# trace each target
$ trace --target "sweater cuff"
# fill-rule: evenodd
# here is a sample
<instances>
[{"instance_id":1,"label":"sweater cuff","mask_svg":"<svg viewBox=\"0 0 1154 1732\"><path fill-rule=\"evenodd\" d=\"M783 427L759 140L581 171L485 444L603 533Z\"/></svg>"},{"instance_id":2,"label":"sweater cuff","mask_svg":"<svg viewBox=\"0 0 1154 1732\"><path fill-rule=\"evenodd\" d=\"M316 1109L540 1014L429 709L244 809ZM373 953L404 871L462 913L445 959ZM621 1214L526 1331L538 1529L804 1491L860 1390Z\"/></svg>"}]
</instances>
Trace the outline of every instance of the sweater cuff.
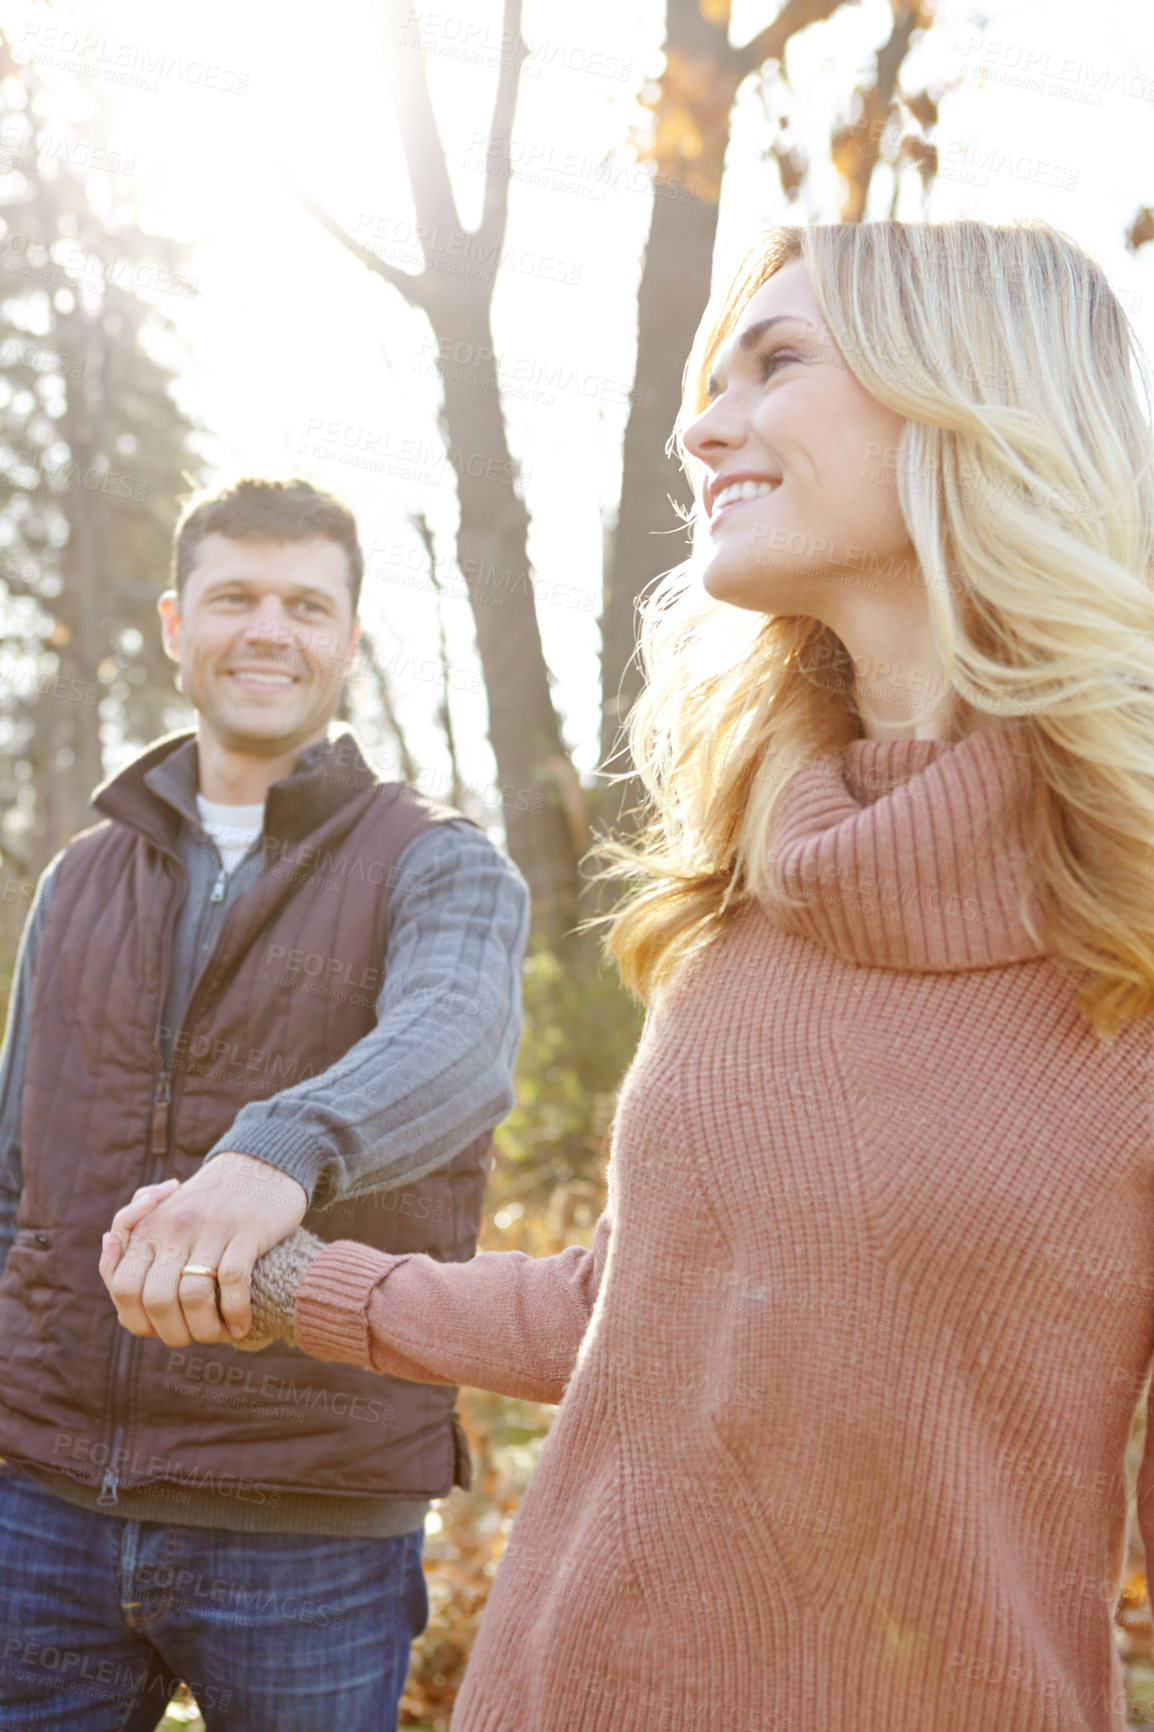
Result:
<instances>
[{"instance_id":1,"label":"sweater cuff","mask_svg":"<svg viewBox=\"0 0 1154 1732\"><path fill-rule=\"evenodd\" d=\"M354 1364L372 1371L371 1338L367 1312L372 1292L398 1260L395 1256L354 1241L338 1240L331 1243L310 1265L299 1288L294 1311L294 1331L298 1347L316 1359Z\"/></svg>"},{"instance_id":2,"label":"sweater cuff","mask_svg":"<svg viewBox=\"0 0 1154 1732\"><path fill-rule=\"evenodd\" d=\"M306 1191L309 1207L319 1206L325 1199L317 1194L324 1178L328 1153L323 1131L314 1123L267 1119L248 1128L244 1123L242 1113L232 1129L211 1148L205 1157L207 1161L224 1152L237 1152L265 1161L298 1182Z\"/></svg>"}]
</instances>

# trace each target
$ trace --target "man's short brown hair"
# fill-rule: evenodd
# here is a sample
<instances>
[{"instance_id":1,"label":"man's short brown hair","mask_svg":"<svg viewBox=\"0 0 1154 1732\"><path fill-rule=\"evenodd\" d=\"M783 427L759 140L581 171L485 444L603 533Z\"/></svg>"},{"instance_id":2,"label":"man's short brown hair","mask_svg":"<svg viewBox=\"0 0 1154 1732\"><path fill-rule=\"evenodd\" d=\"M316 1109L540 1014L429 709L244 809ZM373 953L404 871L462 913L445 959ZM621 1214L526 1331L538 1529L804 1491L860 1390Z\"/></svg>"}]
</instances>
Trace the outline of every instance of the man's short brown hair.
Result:
<instances>
[{"instance_id":1,"label":"man's short brown hair","mask_svg":"<svg viewBox=\"0 0 1154 1732\"><path fill-rule=\"evenodd\" d=\"M182 594L202 539L213 533L237 540L256 539L285 543L325 538L344 548L355 616L365 566L353 514L341 501L302 478L280 480L246 477L215 491L196 494L186 501L173 533L172 584Z\"/></svg>"}]
</instances>

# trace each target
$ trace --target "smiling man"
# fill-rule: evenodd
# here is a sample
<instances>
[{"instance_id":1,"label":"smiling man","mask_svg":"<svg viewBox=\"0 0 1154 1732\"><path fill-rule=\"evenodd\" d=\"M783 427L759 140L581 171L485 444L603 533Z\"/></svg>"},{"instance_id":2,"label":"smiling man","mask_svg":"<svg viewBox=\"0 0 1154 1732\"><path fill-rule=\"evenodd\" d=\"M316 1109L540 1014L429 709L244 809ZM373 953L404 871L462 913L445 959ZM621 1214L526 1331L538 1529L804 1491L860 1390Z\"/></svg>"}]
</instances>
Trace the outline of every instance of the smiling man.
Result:
<instances>
[{"instance_id":1,"label":"smiling man","mask_svg":"<svg viewBox=\"0 0 1154 1732\"><path fill-rule=\"evenodd\" d=\"M244 1359L226 1343L249 1330L253 1262L304 1220L318 1235L462 1261L475 1250L492 1129L511 1107L529 898L519 874L470 822L374 775L351 731L332 724L357 641L362 555L348 509L307 482L250 480L190 503L175 530L173 588L159 600L164 641L196 717L196 731L161 738L93 796L102 820L58 855L41 879L19 956L0 1071L0 1552L11 1640L0 1662L0 1728L54 1728L82 1690L91 1732L153 1728L174 1678L190 1681L214 1727L274 1732L394 1726L412 1640L428 1617L420 1550L428 1501L469 1480L454 1390L307 1360L287 1345ZM115 1271L100 1246L115 1213L142 1187L182 1185L133 1230Z\"/></svg>"}]
</instances>

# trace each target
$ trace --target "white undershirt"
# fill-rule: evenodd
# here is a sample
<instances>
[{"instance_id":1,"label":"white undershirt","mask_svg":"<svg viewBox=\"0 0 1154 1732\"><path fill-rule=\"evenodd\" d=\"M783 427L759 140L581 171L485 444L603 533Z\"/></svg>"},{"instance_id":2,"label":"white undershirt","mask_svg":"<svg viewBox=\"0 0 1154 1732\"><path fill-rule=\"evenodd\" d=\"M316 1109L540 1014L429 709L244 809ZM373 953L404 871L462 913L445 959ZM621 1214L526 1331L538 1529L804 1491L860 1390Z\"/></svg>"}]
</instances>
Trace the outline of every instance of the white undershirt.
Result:
<instances>
[{"instance_id":1,"label":"white undershirt","mask_svg":"<svg viewBox=\"0 0 1154 1732\"><path fill-rule=\"evenodd\" d=\"M213 802L198 793L197 804L203 828L218 849L226 873L230 873L246 854L263 829L265 802L244 805Z\"/></svg>"}]
</instances>

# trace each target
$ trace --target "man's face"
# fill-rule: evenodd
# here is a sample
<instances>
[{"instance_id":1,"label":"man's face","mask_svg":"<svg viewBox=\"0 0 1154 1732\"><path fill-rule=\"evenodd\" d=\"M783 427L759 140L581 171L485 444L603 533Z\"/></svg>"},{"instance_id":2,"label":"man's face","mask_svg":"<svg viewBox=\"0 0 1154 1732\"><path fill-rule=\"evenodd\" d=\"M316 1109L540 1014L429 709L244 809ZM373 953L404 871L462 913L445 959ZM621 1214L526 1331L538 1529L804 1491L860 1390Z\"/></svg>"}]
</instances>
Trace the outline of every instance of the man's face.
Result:
<instances>
[{"instance_id":1,"label":"man's face","mask_svg":"<svg viewBox=\"0 0 1154 1732\"><path fill-rule=\"evenodd\" d=\"M354 616L345 549L325 538L291 542L235 540L214 532L201 540L181 597L168 591L159 602L166 652L180 664L183 692L223 747L260 756L277 756L321 739L339 704L341 681L351 662L360 629Z\"/></svg>"}]
</instances>

